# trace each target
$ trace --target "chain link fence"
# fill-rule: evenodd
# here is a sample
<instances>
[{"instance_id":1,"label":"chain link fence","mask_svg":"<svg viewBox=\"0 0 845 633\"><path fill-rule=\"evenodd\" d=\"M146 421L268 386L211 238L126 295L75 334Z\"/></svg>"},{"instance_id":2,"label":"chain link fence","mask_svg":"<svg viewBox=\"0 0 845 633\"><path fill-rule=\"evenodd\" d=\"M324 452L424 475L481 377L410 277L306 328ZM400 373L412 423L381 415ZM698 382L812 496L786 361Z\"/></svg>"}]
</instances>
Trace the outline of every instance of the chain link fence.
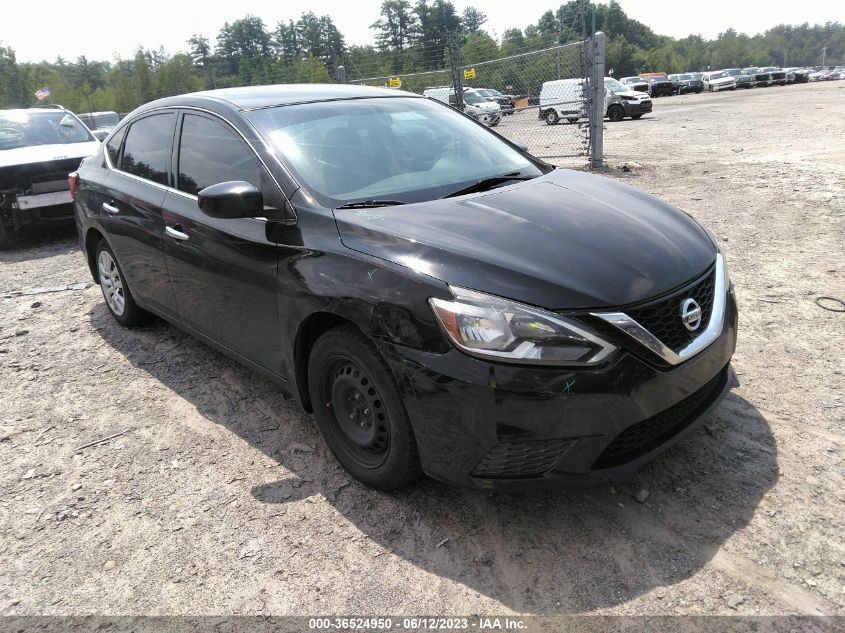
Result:
<instances>
[{"instance_id":1,"label":"chain link fence","mask_svg":"<svg viewBox=\"0 0 845 633\"><path fill-rule=\"evenodd\" d=\"M566 158L581 161L587 158L590 147L590 82L588 78L590 46L586 40L474 63L461 61L459 48L450 40L443 56L447 62L444 67L434 70L391 75L352 78L349 82L364 85L399 88L441 100L470 114L513 142L526 146L533 155L543 158Z\"/></svg>"}]
</instances>

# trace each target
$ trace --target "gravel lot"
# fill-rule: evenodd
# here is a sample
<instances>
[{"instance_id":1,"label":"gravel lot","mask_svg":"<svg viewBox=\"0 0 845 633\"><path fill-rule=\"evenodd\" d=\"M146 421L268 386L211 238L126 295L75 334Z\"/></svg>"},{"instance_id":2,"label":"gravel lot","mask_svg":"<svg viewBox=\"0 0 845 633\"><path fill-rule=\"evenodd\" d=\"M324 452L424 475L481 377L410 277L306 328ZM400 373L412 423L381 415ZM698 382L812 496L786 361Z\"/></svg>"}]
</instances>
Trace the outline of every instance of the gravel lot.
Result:
<instances>
[{"instance_id":1,"label":"gravel lot","mask_svg":"<svg viewBox=\"0 0 845 633\"><path fill-rule=\"evenodd\" d=\"M654 113L640 120L606 125L607 177L623 179L674 203L711 227L723 243L740 300L740 338L734 364L742 383L702 428L623 485L539 495L491 495L426 483L396 495L373 492L350 480L329 454L311 419L266 381L163 322L132 332L114 324L91 281L71 228L28 236L0 256L0 391L0 614L625 614L845 614L845 314L823 310L814 300L821 295L845 298L845 81L656 99ZM13 292L38 287L63 287L80 282L88 287L33 295ZM89 448L76 448L119 432L123 435Z\"/></svg>"}]
</instances>

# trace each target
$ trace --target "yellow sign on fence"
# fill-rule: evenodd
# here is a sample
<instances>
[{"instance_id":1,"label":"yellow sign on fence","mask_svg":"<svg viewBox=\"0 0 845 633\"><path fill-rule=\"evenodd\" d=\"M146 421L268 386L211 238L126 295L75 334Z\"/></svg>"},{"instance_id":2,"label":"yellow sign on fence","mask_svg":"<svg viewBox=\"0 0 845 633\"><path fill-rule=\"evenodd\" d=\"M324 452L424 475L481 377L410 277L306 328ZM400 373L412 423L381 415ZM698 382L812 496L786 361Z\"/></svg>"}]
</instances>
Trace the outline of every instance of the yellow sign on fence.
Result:
<instances>
[{"instance_id":1,"label":"yellow sign on fence","mask_svg":"<svg viewBox=\"0 0 845 633\"><path fill-rule=\"evenodd\" d=\"M397 88L401 87L402 83L401 78L399 77L391 77L389 78L388 79L388 86L392 88Z\"/></svg>"},{"instance_id":2,"label":"yellow sign on fence","mask_svg":"<svg viewBox=\"0 0 845 633\"><path fill-rule=\"evenodd\" d=\"M469 69L464 69L463 73L464 75L464 79L473 79L476 77L476 73L475 68L467 68Z\"/></svg>"}]
</instances>

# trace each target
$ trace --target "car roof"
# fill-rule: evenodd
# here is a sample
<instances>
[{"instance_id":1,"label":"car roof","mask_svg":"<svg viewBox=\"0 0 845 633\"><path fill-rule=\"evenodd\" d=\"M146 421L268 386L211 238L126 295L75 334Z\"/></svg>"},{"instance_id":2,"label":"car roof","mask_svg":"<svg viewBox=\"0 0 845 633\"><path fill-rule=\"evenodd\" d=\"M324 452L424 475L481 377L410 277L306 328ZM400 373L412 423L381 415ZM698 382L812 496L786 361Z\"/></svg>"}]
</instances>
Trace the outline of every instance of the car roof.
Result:
<instances>
[{"instance_id":1,"label":"car roof","mask_svg":"<svg viewBox=\"0 0 845 633\"><path fill-rule=\"evenodd\" d=\"M275 106L331 100L376 97L419 97L419 95L404 91L394 89L342 84L279 84L275 85L250 86L203 91L181 95L182 98L199 98L212 99L227 102L242 110L248 110Z\"/></svg>"}]
</instances>

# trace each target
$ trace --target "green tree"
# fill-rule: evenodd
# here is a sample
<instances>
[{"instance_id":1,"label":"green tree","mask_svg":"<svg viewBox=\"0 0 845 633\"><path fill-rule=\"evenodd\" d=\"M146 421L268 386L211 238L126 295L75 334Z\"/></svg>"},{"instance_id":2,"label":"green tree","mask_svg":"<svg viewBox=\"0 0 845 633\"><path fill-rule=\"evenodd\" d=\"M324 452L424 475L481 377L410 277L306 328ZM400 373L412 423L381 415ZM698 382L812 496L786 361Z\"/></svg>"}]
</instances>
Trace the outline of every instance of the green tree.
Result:
<instances>
[{"instance_id":1,"label":"green tree","mask_svg":"<svg viewBox=\"0 0 845 633\"><path fill-rule=\"evenodd\" d=\"M463 12L461 16L461 21L464 32L469 35L486 33L482 28L488 17L482 12L473 6L468 6Z\"/></svg>"}]
</instances>

